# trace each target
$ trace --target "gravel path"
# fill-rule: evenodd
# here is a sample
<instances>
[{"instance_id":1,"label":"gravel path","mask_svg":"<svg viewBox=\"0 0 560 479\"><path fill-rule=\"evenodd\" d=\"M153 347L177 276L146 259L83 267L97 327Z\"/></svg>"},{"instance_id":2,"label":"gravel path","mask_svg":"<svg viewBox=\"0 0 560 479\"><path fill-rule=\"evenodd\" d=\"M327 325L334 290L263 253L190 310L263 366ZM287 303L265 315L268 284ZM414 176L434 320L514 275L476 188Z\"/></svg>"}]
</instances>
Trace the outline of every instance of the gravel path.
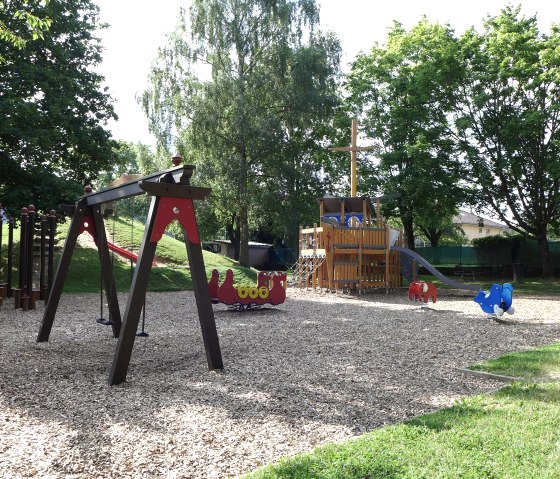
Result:
<instances>
[{"instance_id":1,"label":"gravel path","mask_svg":"<svg viewBox=\"0 0 560 479\"><path fill-rule=\"evenodd\" d=\"M98 314L98 295L65 295L62 299L49 343L35 343L44 307L40 303L36 312L13 311L9 300L0 309L0 469L2 477L81 478L148 477L181 478L217 478L234 477L284 456L306 451L329 441L340 441L379 427L452 404L458 398L494 389L503 384L460 373L457 369L486 358L556 341L560 337L559 300L514 298L515 314L506 325L487 320L471 296L444 294L427 311L408 301L404 292L355 296L314 293L289 289L285 305L246 313L229 311L222 304L214 307L225 368L224 372L208 372L192 293L150 293L147 300L147 338L137 338L126 384L114 387L106 386L115 344L109 329L94 322Z\"/></svg>"}]
</instances>

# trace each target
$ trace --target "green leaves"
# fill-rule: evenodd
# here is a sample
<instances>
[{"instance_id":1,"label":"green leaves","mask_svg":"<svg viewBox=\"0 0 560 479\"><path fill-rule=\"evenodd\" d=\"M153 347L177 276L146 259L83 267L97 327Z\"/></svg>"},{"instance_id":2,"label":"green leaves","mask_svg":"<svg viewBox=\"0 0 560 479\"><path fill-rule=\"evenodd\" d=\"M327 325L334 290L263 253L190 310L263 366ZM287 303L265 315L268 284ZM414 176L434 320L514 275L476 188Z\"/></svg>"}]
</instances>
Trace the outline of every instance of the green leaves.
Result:
<instances>
[{"instance_id":1,"label":"green leaves","mask_svg":"<svg viewBox=\"0 0 560 479\"><path fill-rule=\"evenodd\" d=\"M369 54L358 57L348 78L347 87L350 92L350 106L361 110L368 137L373 138L379 149L379 177L381 192L403 194L395 204L410 248L414 243L414 225L433 228L439 220L442 226L454 213L463 196L463 188L460 182L462 170L452 138L448 118L462 74L462 66L457 57L458 45L449 27L431 24L425 18L408 32L397 21L391 29L386 47L374 46ZM369 190L373 196L379 192ZM432 214L437 209L438 215Z\"/></svg>"},{"instance_id":2,"label":"green leaves","mask_svg":"<svg viewBox=\"0 0 560 479\"><path fill-rule=\"evenodd\" d=\"M560 91L557 80L560 76L558 55L560 40L558 29L553 26L550 35L541 35L538 30L536 17L524 18L518 8L506 7L498 16L489 18L485 24L485 31L480 35L470 32L461 38L462 54L468 61L469 68L458 97L455 115L458 136L471 169L471 180L479 186L485 202L514 230L539 239L543 248L543 271L545 275L550 272L545 244L547 231L552 223L557 222L560 214L557 201L560 197L558 107L560 103ZM510 211L505 215L504 204Z\"/></svg>"},{"instance_id":3,"label":"green leaves","mask_svg":"<svg viewBox=\"0 0 560 479\"><path fill-rule=\"evenodd\" d=\"M101 59L101 45L94 35L98 25L98 8L88 0L59 0L55 2L28 2L24 0L14 0L0 6L0 20L10 31L23 38L29 33L28 16L18 12L26 12L52 21L42 38L29 39L20 50L0 41L0 55L6 60L0 64L0 114L3 120L0 124L0 196L7 195L25 203L42 191L49 175L81 184L91 181L99 171L113 162L111 134L103 128L107 121L115 116L109 95L101 90L102 77L91 70ZM38 206L47 208L54 207L60 201L54 193L61 194L60 188L53 188L47 204ZM31 194L23 199L21 184L24 180ZM33 23L42 28L49 23Z\"/></svg>"},{"instance_id":4,"label":"green leaves","mask_svg":"<svg viewBox=\"0 0 560 479\"><path fill-rule=\"evenodd\" d=\"M230 239L240 241L240 255L246 254L250 230L254 237L271 233L293 244L302 215L309 216L310 207L316 215L315 193L321 188L320 172L325 153L321 152L329 119L338 103L338 85L340 46L335 37L314 32L314 26L318 20L316 3L310 0L285 0L271 2L267 0L194 0L190 10L190 18L184 18L170 42L160 53L151 74L150 87L143 95L143 106L149 117L152 131L157 133L161 144L170 150L175 147L196 160L198 179L213 188L211 216L229 231ZM201 66L206 66L205 74L201 73Z\"/></svg>"}]
</instances>

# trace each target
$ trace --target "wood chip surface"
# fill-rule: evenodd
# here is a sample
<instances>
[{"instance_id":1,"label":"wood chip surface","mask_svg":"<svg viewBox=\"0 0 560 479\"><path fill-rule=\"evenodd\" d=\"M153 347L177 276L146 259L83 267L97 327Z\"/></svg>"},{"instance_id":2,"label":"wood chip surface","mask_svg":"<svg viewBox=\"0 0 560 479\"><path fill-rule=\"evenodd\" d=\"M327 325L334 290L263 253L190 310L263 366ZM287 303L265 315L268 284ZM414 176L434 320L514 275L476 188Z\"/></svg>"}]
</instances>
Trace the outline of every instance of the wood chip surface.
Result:
<instances>
[{"instance_id":1,"label":"wood chip surface","mask_svg":"<svg viewBox=\"0 0 560 479\"><path fill-rule=\"evenodd\" d=\"M14 311L12 300L6 300L0 310L0 472L2 478L233 478L283 457L306 451L327 442L341 441L398 421L447 406L458 399L500 387L503 383L467 375L457 370L481 360L557 341L560 337L559 300L514 297L515 314L504 325L487 319L470 295L441 292L437 302L426 310L408 300L406 291L355 296L289 289L285 304L250 312L231 312L223 305L213 306L225 368L223 372L208 372L193 293L149 293L146 304L148 338L137 338L126 383L112 387L106 384L116 343L109 328L95 323L99 315L99 295L63 295L48 344L35 342L45 306L40 302L33 312ZM119 296L122 311L127 296Z\"/></svg>"}]
</instances>

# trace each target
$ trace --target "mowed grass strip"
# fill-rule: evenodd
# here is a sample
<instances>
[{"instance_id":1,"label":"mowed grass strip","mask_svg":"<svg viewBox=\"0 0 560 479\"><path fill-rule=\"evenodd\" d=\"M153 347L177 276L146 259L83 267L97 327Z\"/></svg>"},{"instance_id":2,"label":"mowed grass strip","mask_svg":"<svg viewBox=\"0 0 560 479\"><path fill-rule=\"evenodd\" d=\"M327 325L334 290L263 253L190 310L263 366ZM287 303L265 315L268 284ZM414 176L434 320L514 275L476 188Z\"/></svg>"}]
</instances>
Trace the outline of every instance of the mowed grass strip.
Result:
<instances>
[{"instance_id":1,"label":"mowed grass strip","mask_svg":"<svg viewBox=\"0 0 560 479\"><path fill-rule=\"evenodd\" d=\"M470 366L469 369L477 371L481 371L513 377L520 378L530 381L539 380L551 381L560 379L560 344L553 344L525 351L507 354L491 360L485 361L475 365Z\"/></svg>"},{"instance_id":2,"label":"mowed grass strip","mask_svg":"<svg viewBox=\"0 0 560 479\"><path fill-rule=\"evenodd\" d=\"M525 384L515 383L493 394L477 396L462 400L452 407L392 426L388 426L340 444L331 444L318 448L311 453L288 458L247 475L246 479L296 478L301 479L356 479L485 478L560 478L560 385L556 383Z\"/></svg>"}]
</instances>

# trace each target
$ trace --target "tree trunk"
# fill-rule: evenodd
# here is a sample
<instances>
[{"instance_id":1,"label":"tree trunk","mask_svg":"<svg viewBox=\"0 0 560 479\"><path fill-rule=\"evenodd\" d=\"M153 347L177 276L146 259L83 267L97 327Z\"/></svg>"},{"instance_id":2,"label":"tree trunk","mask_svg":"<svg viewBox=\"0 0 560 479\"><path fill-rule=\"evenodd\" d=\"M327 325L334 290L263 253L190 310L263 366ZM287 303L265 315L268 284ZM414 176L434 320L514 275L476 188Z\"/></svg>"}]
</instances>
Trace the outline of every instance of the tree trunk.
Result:
<instances>
[{"instance_id":1,"label":"tree trunk","mask_svg":"<svg viewBox=\"0 0 560 479\"><path fill-rule=\"evenodd\" d=\"M438 247L439 245L439 240L441 236L441 232L439 231L429 230L427 236L428 241L430 242L430 246L433 247Z\"/></svg>"},{"instance_id":2,"label":"tree trunk","mask_svg":"<svg viewBox=\"0 0 560 479\"><path fill-rule=\"evenodd\" d=\"M550 261L550 255L548 241L546 234L538 235L537 239L541 261L542 269L542 277L544 278L551 277L553 272Z\"/></svg>"},{"instance_id":3,"label":"tree trunk","mask_svg":"<svg viewBox=\"0 0 560 479\"><path fill-rule=\"evenodd\" d=\"M231 243L234 248L234 259L239 261L240 244L239 223L238 218L235 213L232 218L231 222L226 225L227 238L231 241Z\"/></svg>"},{"instance_id":4,"label":"tree trunk","mask_svg":"<svg viewBox=\"0 0 560 479\"><path fill-rule=\"evenodd\" d=\"M239 181L239 231L240 241L239 262L241 266L248 267L250 266L249 255L249 245L248 210L248 170L246 154L244 150L240 156Z\"/></svg>"},{"instance_id":5,"label":"tree trunk","mask_svg":"<svg viewBox=\"0 0 560 479\"><path fill-rule=\"evenodd\" d=\"M413 225L412 215L408 214L401 215L401 220L403 224L403 229L406 242L406 247L414 251L416 246L414 245L415 241Z\"/></svg>"}]
</instances>

